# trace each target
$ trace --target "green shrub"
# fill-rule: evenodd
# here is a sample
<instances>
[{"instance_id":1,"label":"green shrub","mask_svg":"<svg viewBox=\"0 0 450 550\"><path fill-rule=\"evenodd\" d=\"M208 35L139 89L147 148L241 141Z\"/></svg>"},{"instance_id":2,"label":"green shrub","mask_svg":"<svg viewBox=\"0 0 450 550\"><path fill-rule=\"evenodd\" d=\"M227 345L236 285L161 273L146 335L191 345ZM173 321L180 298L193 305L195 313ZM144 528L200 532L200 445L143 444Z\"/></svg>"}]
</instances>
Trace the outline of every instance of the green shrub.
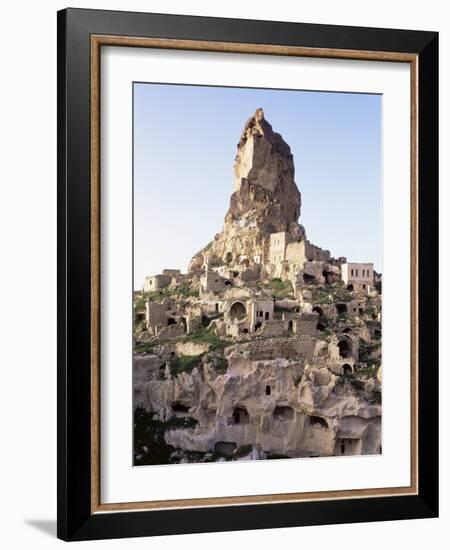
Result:
<instances>
[{"instance_id":1,"label":"green shrub","mask_svg":"<svg viewBox=\"0 0 450 550\"><path fill-rule=\"evenodd\" d=\"M213 367L215 371L219 374L224 374L227 372L228 366L228 360L223 356L221 355L213 359Z\"/></svg>"},{"instance_id":2,"label":"green shrub","mask_svg":"<svg viewBox=\"0 0 450 550\"><path fill-rule=\"evenodd\" d=\"M134 461L135 465L170 464L170 456L176 449L172 446L167 444L164 437L167 430L176 428L187 429L197 426L197 421L191 417L179 418L173 417L166 422L153 419L153 414L139 408L134 411L134 431L133 435Z\"/></svg>"},{"instance_id":3,"label":"green shrub","mask_svg":"<svg viewBox=\"0 0 450 550\"><path fill-rule=\"evenodd\" d=\"M202 354L195 356L177 356L170 359L169 364L171 375L176 376L181 373L184 372L190 373L194 368L202 364Z\"/></svg>"},{"instance_id":4,"label":"green shrub","mask_svg":"<svg viewBox=\"0 0 450 550\"><path fill-rule=\"evenodd\" d=\"M363 381L359 379L356 375L352 373L347 373L349 374L344 374L340 375L342 379L345 383L347 383L358 393L364 391L365 387L365 385Z\"/></svg>"},{"instance_id":5,"label":"green shrub","mask_svg":"<svg viewBox=\"0 0 450 550\"><path fill-rule=\"evenodd\" d=\"M368 397L368 401L373 404L381 404L382 402L382 395L380 390L373 389L370 393Z\"/></svg>"},{"instance_id":6,"label":"green shrub","mask_svg":"<svg viewBox=\"0 0 450 550\"><path fill-rule=\"evenodd\" d=\"M365 367L358 369L357 372L358 376L363 377L372 378L376 378L377 372L379 367L377 365L373 364L372 365L368 365Z\"/></svg>"},{"instance_id":7,"label":"green shrub","mask_svg":"<svg viewBox=\"0 0 450 550\"><path fill-rule=\"evenodd\" d=\"M261 287L267 290L271 293L273 297L277 299L288 298L294 298L293 288L290 281L284 281L279 278L274 278L269 282L265 283L261 283Z\"/></svg>"},{"instance_id":8,"label":"green shrub","mask_svg":"<svg viewBox=\"0 0 450 550\"><path fill-rule=\"evenodd\" d=\"M154 349L155 347L167 342L168 340L166 339L162 340L154 339L154 340L143 342L135 341L134 346L134 352L137 353L151 353Z\"/></svg>"}]
</instances>

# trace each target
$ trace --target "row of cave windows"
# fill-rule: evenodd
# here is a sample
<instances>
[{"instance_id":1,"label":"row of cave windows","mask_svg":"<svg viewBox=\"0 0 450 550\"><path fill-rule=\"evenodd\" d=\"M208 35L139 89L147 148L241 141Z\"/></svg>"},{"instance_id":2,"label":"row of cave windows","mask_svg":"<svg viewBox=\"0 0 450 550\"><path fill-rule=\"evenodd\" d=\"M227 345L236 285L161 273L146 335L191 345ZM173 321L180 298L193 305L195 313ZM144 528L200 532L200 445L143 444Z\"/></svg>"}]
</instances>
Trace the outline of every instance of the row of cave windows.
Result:
<instances>
[{"instance_id":1,"label":"row of cave windows","mask_svg":"<svg viewBox=\"0 0 450 550\"><path fill-rule=\"evenodd\" d=\"M342 303L339 303L335 305L336 310L339 316L344 316L348 314L348 309L347 305ZM319 313L319 317L323 317L324 315L322 308L316 306L313 308L313 312ZM354 307L352 312L356 313L358 311L359 315L363 315L364 311L365 310L361 307L357 307L359 308ZM362 286L365 287L365 285ZM351 286L353 285L348 285Z\"/></svg>"},{"instance_id":2,"label":"row of cave windows","mask_svg":"<svg viewBox=\"0 0 450 550\"><path fill-rule=\"evenodd\" d=\"M246 408L244 407L235 407L232 414L233 424L248 424L250 421L250 417ZM285 406L276 406L273 412L273 416L279 420L283 421L286 420L292 420L294 416L294 411L291 407ZM313 415L309 417L310 425L315 427L319 427L328 429L328 423L324 418ZM176 402L172 404L172 409L174 413L183 415L188 414L189 408L181 403ZM266 386L266 394L268 390L270 395L270 386Z\"/></svg>"},{"instance_id":3,"label":"row of cave windows","mask_svg":"<svg viewBox=\"0 0 450 550\"><path fill-rule=\"evenodd\" d=\"M281 421L292 420L294 417L294 411L291 407L285 406L276 406L273 412L273 417ZM235 407L232 414L233 424L248 424L250 421L250 417L246 408L244 407ZM316 416L311 416L309 417L311 425L328 429L328 423L324 418ZM267 386L266 389L267 392Z\"/></svg>"},{"instance_id":4,"label":"row of cave windows","mask_svg":"<svg viewBox=\"0 0 450 550\"><path fill-rule=\"evenodd\" d=\"M368 269L362 269L362 277L370 277L370 270ZM353 276L358 277L359 270L357 269L351 269L351 274L352 278Z\"/></svg>"}]
</instances>

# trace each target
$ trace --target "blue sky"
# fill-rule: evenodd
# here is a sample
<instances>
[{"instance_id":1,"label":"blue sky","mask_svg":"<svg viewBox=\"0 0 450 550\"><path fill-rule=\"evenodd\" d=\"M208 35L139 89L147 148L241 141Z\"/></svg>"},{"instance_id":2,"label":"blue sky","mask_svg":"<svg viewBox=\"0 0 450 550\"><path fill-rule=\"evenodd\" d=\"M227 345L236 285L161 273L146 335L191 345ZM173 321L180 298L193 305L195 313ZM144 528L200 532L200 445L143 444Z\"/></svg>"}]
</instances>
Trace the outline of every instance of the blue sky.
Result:
<instances>
[{"instance_id":1,"label":"blue sky","mask_svg":"<svg viewBox=\"0 0 450 550\"><path fill-rule=\"evenodd\" d=\"M134 83L134 288L141 288L146 275L158 273L164 268L179 268L185 271L192 256L220 232L233 188L233 167L237 144L246 120L260 107L264 109L265 117L290 146L294 157L296 182L302 196L300 223L305 226L308 239L315 244L330 250L334 257L346 256L349 261L374 262L376 269L381 272L381 99L379 95L233 88Z\"/></svg>"}]
</instances>

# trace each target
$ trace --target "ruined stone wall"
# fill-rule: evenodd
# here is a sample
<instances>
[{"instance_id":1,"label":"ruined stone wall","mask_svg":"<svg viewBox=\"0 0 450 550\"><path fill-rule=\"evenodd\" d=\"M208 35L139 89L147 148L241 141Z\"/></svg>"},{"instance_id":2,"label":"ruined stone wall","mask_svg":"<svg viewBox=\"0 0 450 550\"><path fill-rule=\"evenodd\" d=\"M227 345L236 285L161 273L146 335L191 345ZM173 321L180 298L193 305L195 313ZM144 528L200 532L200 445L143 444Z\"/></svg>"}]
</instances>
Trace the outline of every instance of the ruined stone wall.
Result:
<instances>
[{"instance_id":1,"label":"ruined stone wall","mask_svg":"<svg viewBox=\"0 0 450 550\"><path fill-rule=\"evenodd\" d=\"M162 289L168 286L171 282L173 276L165 275L156 275L150 276L145 278L144 285L144 291L149 292Z\"/></svg>"},{"instance_id":2,"label":"ruined stone wall","mask_svg":"<svg viewBox=\"0 0 450 550\"><path fill-rule=\"evenodd\" d=\"M299 318L294 321L295 325L295 333L300 336L307 336L316 337L317 329L316 330L318 316L315 314L304 314Z\"/></svg>"},{"instance_id":3,"label":"ruined stone wall","mask_svg":"<svg viewBox=\"0 0 450 550\"><path fill-rule=\"evenodd\" d=\"M308 359L313 357L315 348L316 338L308 336L296 336L292 337L281 337L258 339L253 340L249 342L239 344L239 351L243 353L249 352L249 357L255 360L260 359L269 359L271 360L279 358L293 359L304 358ZM232 351L234 346L232 346L226 349Z\"/></svg>"},{"instance_id":4,"label":"ruined stone wall","mask_svg":"<svg viewBox=\"0 0 450 550\"><path fill-rule=\"evenodd\" d=\"M181 275L181 271L178 269L163 269L162 274L170 277L178 277Z\"/></svg>"},{"instance_id":5,"label":"ruined stone wall","mask_svg":"<svg viewBox=\"0 0 450 550\"><path fill-rule=\"evenodd\" d=\"M158 328L167 325L167 307L164 305L156 302L148 301L146 303L146 325L148 331L154 334L158 331Z\"/></svg>"},{"instance_id":6,"label":"ruined stone wall","mask_svg":"<svg viewBox=\"0 0 450 550\"><path fill-rule=\"evenodd\" d=\"M224 282L222 278L219 274L212 270L208 270L202 277L201 282L203 291L208 292L214 292L212 293L220 292L224 287Z\"/></svg>"},{"instance_id":7,"label":"ruined stone wall","mask_svg":"<svg viewBox=\"0 0 450 550\"><path fill-rule=\"evenodd\" d=\"M324 250L319 247L314 245L308 241L306 241L305 246L305 255L308 260L313 261L319 261L330 262L330 253L328 250Z\"/></svg>"},{"instance_id":8,"label":"ruined stone wall","mask_svg":"<svg viewBox=\"0 0 450 550\"><path fill-rule=\"evenodd\" d=\"M259 331L259 335L266 337L273 337L282 336L286 335L287 331L287 322L280 320L275 320L273 321L264 321Z\"/></svg>"},{"instance_id":9,"label":"ruined stone wall","mask_svg":"<svg viewBox=\"0 0 450 550\"><path fill-rule=\"evenodd\" d=\"M181 336L186 333L185 332L185 328L183 324L175 324L168 326L161 328L161 329L158 333L159 338L173 338Z\"/></svg>"},{"instance_id":10,"label":"ruined stone wall","mask_svg":"<svg viewBox=\"0 0 450 550\"><path fill-rule=\"evenodd\" d=\"M302 241L289 243L286 248L286 255L285 257L286 261L290 262L296 266L300 269L302 268L306 260L305 240L300 240Z\"/></svg>"}]
</instances>

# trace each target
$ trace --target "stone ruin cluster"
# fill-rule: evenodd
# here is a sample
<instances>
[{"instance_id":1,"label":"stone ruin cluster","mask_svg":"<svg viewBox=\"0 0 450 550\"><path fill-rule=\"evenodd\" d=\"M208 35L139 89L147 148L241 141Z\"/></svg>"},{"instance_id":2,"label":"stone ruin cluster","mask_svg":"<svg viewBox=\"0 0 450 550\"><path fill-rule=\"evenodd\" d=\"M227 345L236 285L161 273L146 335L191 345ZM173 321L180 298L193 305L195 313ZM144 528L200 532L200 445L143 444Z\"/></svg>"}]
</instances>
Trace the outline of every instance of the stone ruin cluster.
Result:
<instances>
[{"instance_id":1,"label":"stone ruin cluster","mask_svg":"<svg viewBox=\"0 0 450 550\"><path fill-rule=\"evenodd\" d=\"M134 406L137 416L135 439L135 464L219 461L228 460L370 454L381 453L381 277L370 263L349 263L346 258L336 258L308 241L304 227L298 223L301 210L301 196L294 179L294 162L290 148L266 120L261 108L245 124L236 155L234 189L222 231L192 259L186 275L175 269L166 269L160 274L146 277L142 292L135 294Z\"/></svg>"}]
</instances>

